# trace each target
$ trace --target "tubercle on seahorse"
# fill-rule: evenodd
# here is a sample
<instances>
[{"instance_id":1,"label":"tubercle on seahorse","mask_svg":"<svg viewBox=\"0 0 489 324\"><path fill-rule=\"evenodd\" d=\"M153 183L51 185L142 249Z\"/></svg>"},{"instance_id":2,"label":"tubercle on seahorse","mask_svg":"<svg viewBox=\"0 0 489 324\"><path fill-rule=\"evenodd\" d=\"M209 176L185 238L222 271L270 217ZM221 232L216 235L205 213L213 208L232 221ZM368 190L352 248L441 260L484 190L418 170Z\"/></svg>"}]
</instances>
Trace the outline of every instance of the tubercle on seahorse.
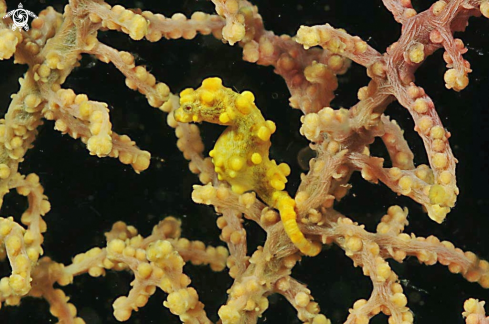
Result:
<instances>
[{"instance_id":1,"label":"tubercle on seahorse","mask_svg":"<svg viewBox=\"0 0 489 324\"><path fill-rule=\"evenodd\" d=\"M223 86L220 78L206 78L199 89L185 89L180 94L180 107L175 112L175 119L180 122L200 122L204 121L221 125L228 126L218 139L213 150L209 152L219 179L228 182L234 192L241 194L247 191L254 191L268 205L279 210L282 222L286 233L297 248L305 255L314 256L320 252L321 248L320 243L308 241L298 227L295 209L295 202L284 189L287 177L290 173L290 167L285 163L278 164L273 160L269 159L270 138L276 129L275 123L264 118L254 102L254 95L249 91L243 91L241 94Z\"/></svg>"}]
</instances>

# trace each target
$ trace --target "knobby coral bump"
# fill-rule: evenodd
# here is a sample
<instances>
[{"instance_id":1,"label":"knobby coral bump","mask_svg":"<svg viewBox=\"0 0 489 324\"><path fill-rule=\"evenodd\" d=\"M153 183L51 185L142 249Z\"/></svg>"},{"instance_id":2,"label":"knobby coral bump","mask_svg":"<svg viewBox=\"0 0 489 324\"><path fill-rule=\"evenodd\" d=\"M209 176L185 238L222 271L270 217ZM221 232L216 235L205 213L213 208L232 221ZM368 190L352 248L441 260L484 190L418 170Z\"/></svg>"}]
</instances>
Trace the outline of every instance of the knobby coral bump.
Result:
<instances>
[{"instance_id":1,"label":"knobby coral bump","mask_svg":"<svg viewBox=\"0 0 489 324\"><path fill-rule=\"evenodd\" d=\"M73 284L78 275L103 276L109 271L128 271L135 277L127 294L113 301L113 315L117 321L128 321L158 289L166 293L163 306L185 323L210 323L215 314L208 315L196 289L184 271L184 264L207 265L214 271L227 271L233 282L227 292L227 300L216 313L222 323L256 323L262 315L273 321L273 314L267 315L270 295L280 294L291 304L301 322L315 324L331 323L305 284L292 276L292 270L304 257L314 260L324 247L338 246L372 282L371 295L353 302L344 323L363 324L382 312L390 323L411 324L415 319L400 278L387 261L403 262L409 255L425 265L441 264L470 281L489 289L489 262L434 236L420 237L405 232L409 209L396 205L388 206L373 233L341 211L337 203L349 193L352 174L358 170L365 181L386 185L393 193L408 197L421 206L433 223L442 223L455 206L459 190L456 181L456 162L449 141L451 134L444 126L427 91L415 82L415 72L429 56L441 48L447 67L443 80L447 89L462 91L469 85L470 63L462 56L469 50L453 33L464 31L471 16L489 18L489 0L458 0L436 1L424 11L416 11L409 0L383 0L384 6L402 27L399 38L383 52L359 37L326 23L300 27L294 36L278 35L266 29L258 7L246 0L212 0L216 13L195 12L189 17L176 12L172 17L93 0L70 0L61 13L48 6L25 30L15 27L4 0L0 2L0 59L26 65L26 73L19 79L20 89L12 95L5 116L0 121L0 200L12 189L28 199L28 207L21 217L0 217L0 259L9 264L10 274L0 279L0 305L18 306L24 297L44 298L50 305L50 312L62 323L87 323L61 288ZM111 65L124 76L126 86L144 96L149 106L157 108L178 137L176 144L198 179L188 200L214 207L223 245L213 247L205 242L183 238L179 216L169 216L156 223L150 235L142 236L135 227L117 221L106 234L106 244L76 255L70 265L54 261L43 247L51 205L41 183L43 179L33 173L25 176L18 171L27 151L32 148L43 120L53 121L55 129L83 142L91 156L116 158L139 174L147 170L154 158L127 136L113 131L110 105L63 85L75 68L81 64L82 54ZM313 157L306 159L307 168L295 193L285 186L291 173L298 173L271 150L272 134L282 131L257 108L261 105L250 90L235 92L227 80L202 74L199 80L186 80L188 88L180 92L173 90L146 66L139 64L137 55L106 44L102 36L109 31L121 32L134 41L193 40L200 34L223 41L222 52L231 46L240 47L244 61L270 67L284 80L290 93L289 105L302 113L300 132L309 142ZM352 63L365 68L370 82L357 91L357 102L349 108L339 108L331 101ZM410 114L428 157L428 164L415 163L415 156L398 122L387 114L389 105L396 101ZM467 324L489 323L484 311L484 302L470 298L462 306ZM223 126L213 149L205 153L200 125L203 121ZM251 229L266 232L266 241L254 251L247 252ZM376 156L370 151L376 139L382 142L388 156ZM259 226L244 229L247 222L255 222Z\"/></svg>"}]
</instances>

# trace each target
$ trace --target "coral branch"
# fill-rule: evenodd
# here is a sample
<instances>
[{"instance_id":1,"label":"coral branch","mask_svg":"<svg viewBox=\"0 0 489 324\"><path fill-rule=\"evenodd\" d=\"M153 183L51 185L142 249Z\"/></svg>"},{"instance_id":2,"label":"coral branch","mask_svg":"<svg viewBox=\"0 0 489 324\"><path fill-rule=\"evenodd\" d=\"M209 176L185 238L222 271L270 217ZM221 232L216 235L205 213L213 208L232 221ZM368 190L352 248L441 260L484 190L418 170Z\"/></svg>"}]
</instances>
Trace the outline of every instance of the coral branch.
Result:
<instances>
[{"instance_id":1,"label":"coral branch","mask_svg":"<svg viewBox=\"0 0 489 324\"><path fill-rule=\"evenodd\" d=\"M309 324L332 324L322 313L318 302L326 295L313 285L320 281L345 279L323 273L320 262L331 256L330 245L346 255L371 283L371 290L354 299L344 295L349 314L322 308L333 320L353 324L365 324L382 312L391 324L413 324L415 299L408 302L409 288L404 292L402 274L393 264L412 257L425 265L440 264L483 288L489 289L489 261L432 235L407 234L408 208L393 205L382 215L368 210L355 198L363 196L380 206L392 205L387 195L356 190L350 199L342 199L363 180L384 185L384 189L408 197L421 205L433 221L441 224L455 205L459 189L456 183L456 159L448 142L452 135L441 123L446 116L434 108L443 104L415 82L416 71L437 49L443 49L445 87L458 92L468 87L472 68L464 56L470 49L454 33L464 31L470 17L489 16L489 0L437 0L427 10L417 13L410 0L383 0L384 6L402 26L399 38L384 51L373 48L382 43L360 38L313 17L294 26L317 21L318 25L300 27L295 36L279 35L265 28L263 17L277 16L287 22L277 8L292 8L295 17L307 6L319 8L317 2L296 6L277 6L262 17L257 6L246 0L211 0L217 14L189 10L192 0L182 4L187 15L177 12L168 17L147 10L107 4L102 0L70 0L61 13L48 6L34 20L27 19L36 15L21 4L8 10L4 0L0 0L0 53L2 76L21 77L0 124L0 204L10 217L0 217L0 259L8 269L0 280L0 305L18 306L25 297L44 298L58 323L85 324L62 287L72 284L79 276L104 277L108 271L128 271L133 278L128 291L118 291L112 305L115 321L128 321L159 288L166 294L163 304L182 323L209 323L218 316L222 324L254 324L263 316L275 324L276 312L264 313L277 302L269 296L280 293L294 308L300 321ZM139 173L148 169L152 154L139 148L128 135L119 135L114 129L129 133L134 129L117 123L123 99L113 113L108 107L119 86L106 78L110 91L93 91L93 85L81 85L79 73L109 62L125 77L125 85L146 100L126 105L146 104L157 109L144 123L127 113L147 149L175 148L155 138L174 128L176 143L195 178L183 178L180 173L183 160L169 155L167 164L156 163L148 175L109 176L102 190L91 184L89 189L104 194L104 212L89 193L72 189L88 201L72 200L83 214L86 204L102 221L112 214L126 218L126 199L135 199L137 217L130 220L142 230L157 215L176 210L187 220L183 228L178 217L163 217L149 235L141 235L135 227L116 221L102 243L94 243L78 227L86 218L56 207L53 228L67 219L59 239L50 237L43 246L47 226L43 216L52 209L36 174L22 175L19 170L62 177L59 183L46 179L47 190L64 190L82 168L68 174L56 164L48 172L41 166L20 165L28 156L44 119L53 121L55 129L85 143L90 155L116 158ZM289 106L300 109L300 130L272 93L269 108L265 102L272 85L249 73L252 63L272 68L290 92ZM418 164L419 153L404 134L402 117L385 112L395 100L407 110L424 145L428 164ZM223 298L195 290L208 284L213 295L215 282L192 281L185 272L198 276L202 264L217 272L227 268L231 282L218 283L228 294ZM256 79L254 93L224 87L220 78L207 75L218 73L220 60L228 65L223 69L239 78ZM462 314L467 324L489 324L482 300L467 299ZM53 261L52 245L69 246L76 240L85 244L69 265ZM340 88L357 80L357 69L346 74L352 62L364 68L369 79L351 102L342 98L352 92ZM305 143L294 144L300 134L308 142L299 159L305 173L298 177L293 163L278 163L270 157L287 160ZM228 45L239 44L247 71L240 72L224 53ZM193 40L202 51L212 50L212 57L200 57L200 50L187 57L190 46L176 52L169 44ZM217 246L202 224L215 224L205 215L215 212L223 246ZM12 189L27 197L27 206L21 217L16 216L17 203L3 197ZM203 121L227 127L217 139L211 126L195 124ZM178 4L134 2L139 7L156 5L171 11ZM485 224L454 219L457 226L485 228ZM207 314L199 297L210 301L217 314ZM114 204L108 197L113 191L129 193ZM24 65L18 74L2 69L12 63ZM280 124L264 118L257 106L264 108L263 114L282 118ZM317 13L319 17L343 2L333 2ZM344 272L335 261L327 259L329 270ZM186 202L190 200L205 207L194 213ZM199 89L188 88L175 95L183 85L191 86L204 79ZM453 146L462 153L481 154L470 148ZM103 225L90 221L89 231L97 232ZM308 275L295 278L297 265ZM378 156L377 140L388 154ZM139 176L144 188L131 188ZM275 133L278 140L271 151L271 135ZM157 206L159 213L147 212L147 206ZM150 45L155 53L138 53ZM160 81L162 67L169 80ZM59 154L50 154L46 157L61 160ZM203 143L215 145L207 152ZM281 137L288 130L293 139ZM92 61L86 65L85 56L92 56ZM385 31L384 22L374 23ZM76 239L66 234L76 230ZM311 276L317 281L305 286ZM104 167L116 170L122 165ZM64 208L73 202L66 198ZM355 218L361 212L368 218Z\"/></svg>"}]
</instances>

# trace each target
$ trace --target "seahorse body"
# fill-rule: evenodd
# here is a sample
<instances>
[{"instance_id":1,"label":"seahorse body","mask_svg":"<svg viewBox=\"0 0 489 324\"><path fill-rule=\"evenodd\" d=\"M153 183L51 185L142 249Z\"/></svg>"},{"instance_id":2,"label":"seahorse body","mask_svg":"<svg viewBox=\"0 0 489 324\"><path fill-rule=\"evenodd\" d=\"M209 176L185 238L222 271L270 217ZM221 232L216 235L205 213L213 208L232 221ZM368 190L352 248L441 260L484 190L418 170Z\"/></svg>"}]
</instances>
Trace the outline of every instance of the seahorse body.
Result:
<instances>
[{"instance_id":1,"label":"seahorse body","mask_svg":"<svg viewBox=\"0 0 489 324\"><path fill-rule=\"evenodd\" d=\"M180 95L180 108L175 111L175 119L180 122L199 122L204 121L221 125L228 126L217 141L214 148L209 154L212 158L219 180L225 180L230 184L233 191L239 194L249 191L255 191L260 198L268 205L279 210L285 231L291 240L303 254L312 256L317 255L321 248L319 244L308 241L298 227L296 219L295 202L284 189L287 177L290 173L290 167L285 163L278 164L273 160L269 159L270 138L276 129L275 123L269 120L265 120L254 102L254 96L250 91L245 91L240 94L222 85L221 78L206 78L199 89L184 89Z\"/></svg>"}]
</instances>

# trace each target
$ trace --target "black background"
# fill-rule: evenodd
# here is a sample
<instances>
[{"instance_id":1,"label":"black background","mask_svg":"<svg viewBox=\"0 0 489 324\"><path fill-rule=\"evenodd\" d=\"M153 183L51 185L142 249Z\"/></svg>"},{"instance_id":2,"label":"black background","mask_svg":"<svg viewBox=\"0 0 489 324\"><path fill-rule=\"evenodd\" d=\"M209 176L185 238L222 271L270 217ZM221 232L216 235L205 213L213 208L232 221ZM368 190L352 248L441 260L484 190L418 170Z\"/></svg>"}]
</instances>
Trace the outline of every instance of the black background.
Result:
<instances>
[{"instance_id":1,"label":"black background","mask_svg":"<svg viewBox=\"0 0 489 324\"><path fill-rule=\"evenodd\" d=\"M44 246L45 254L67 265L75 254L106 244L104 234L116 220L122 220L137 227L142 235L148 235L155 224L165 216L173 215L183 220L183 236L215 245L220 244L213 208L194 204L190 198L192 184L198 183L198 179L188 171L188 165L176 147L174 131L166 123L166 115L148 105L144 97L126 87L122 76L114 67L84 56L80 68L75 69L64 85L78 93L87 93L90 99L109 103L114 131L128 135L153 155L151 167L140 175L113 159L91 157L81 142L62 135L53 129L54 123L46 121L20 169L23 174L37 172L53 207L45 218L48 225ZM489 99L489 21L483 17L471 19L467 31L460 36L469 49L465 56L473 67L468 88L459 93L445 89L443 79L446 68L440 50L429 58L418 72L416 81L432 98L445 127L452 133L451 144L458 161L457 176L460 193L457 205L441 226L430 221L419 206L405 197L398 197L384 186L366 183L357 173L352 179L353 189L338 206L339 210L372 230L390 205L397 204L409 207L410 224L406 231L422 236L433 235L489 259L488 200L489 168L488 161ZM300 112L288 107L288 91L282 79L274 74L272 67L262 67L241 61L241 48L225 45L210 36L199 36L192 40L162 40L157 43L131 41L128 36L114 32L99 32L100 41L137 54L137 63L144 66L176 93L187 87L197 87L206 76L220 76L228 87L252 90L265 117L276 121L279 130L273 137L272 156L291 165L292 173L286 190L296 192L301 170L297 161L297 152L308 144L298 133ZM359 36L381 52L400 35L400 28L379 0L304 1L256 0L267 27L277 33L295 34L299 26L327 23ZM489 300L489 292L438 265L427 267L409 258L402 265L389 261L402 280L416 323L464 323L461 316L463 301L470 297ZM342 323L355 300L369 297L372 284L339 248L331 247L313 259L304 259L294 270L295 277L308 285L324 313L335 323ZM63 288L88 324L114 323L111 304L118 296L128 294L131 274L109 272L105 278L77 277L73 285ZM218 307L225 302L231 281L226 273L214 273L206 267L187 265L185 269L205 305L209 317L215 322ZM3 307L0 311L0 323L54 323L47 302L26 298L20 307ZM125 2L125 7L138 7L168 16L180 11L188 16L197 10L213 13L213 3L204 0ZM339 78L339 88L332 107L349 107L355 103L357 89L369 82L364 69L354 64L348 73ZM132 316L128 323L180 323L162 304L165 294L158 290L146 306ZM10 61L0 61L0 109L3 114L8 108L11 94L18 91L18 80L27 67L15 65ZM416 156L416 164L427 162L422 142L413 130L413 122L406 110L393 103L385 113L398 120ZM271 323L299 323L292 307L280 296L271 296L269 308L260 321ZM9 194L0 215L19 218L26 206L25 200L15 194ZM264 235L256 225L246 222L250 251L264 242ZM208 150L223 129L207 123L200 128ZM61 11L65 1L23 1L24 7L36 13L51 4ZM412 1L418 11L428 8L432 1ZM372 146L373 154L385 156L385 150L377 143ZM9 265L5 261L0 266L0 276L9 275ZM378 315L371 323L387 323L384 315ZM17 1L7 1L10 10L17 7Z\"/></svg>"}]
</instances>

